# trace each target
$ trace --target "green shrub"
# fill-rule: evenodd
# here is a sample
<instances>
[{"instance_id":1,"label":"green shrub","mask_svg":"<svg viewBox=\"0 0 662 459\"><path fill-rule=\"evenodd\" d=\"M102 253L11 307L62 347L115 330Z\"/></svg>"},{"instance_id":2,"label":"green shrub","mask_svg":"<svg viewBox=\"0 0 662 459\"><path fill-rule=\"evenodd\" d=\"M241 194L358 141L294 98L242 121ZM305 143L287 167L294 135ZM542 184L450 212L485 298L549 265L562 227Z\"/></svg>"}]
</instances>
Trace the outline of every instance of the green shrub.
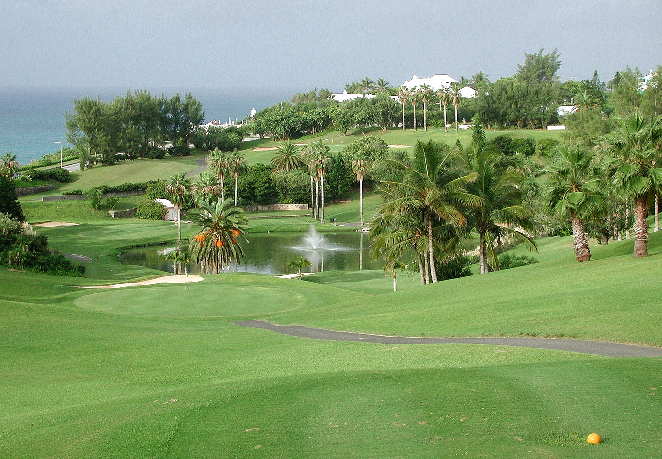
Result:
<instances>
[{"instance_id":1,"label":"green shrub","mask_svg":"<svg viewBox=\"0 0 662 459\"><path fill-rule=\"evenodd\" d=\"M556 149L560 142L556 139L542 139L537 142L536 147L536 154L545 157L551 157Z\"/></svg>"},{"instance_id":2,"label":"green shrub","mask_svg":"<svg viewBox=\"0 0 662 459\"><path fill-rule=\"evenodd\" d=\"M275 202L277 197L274 183L272 177L272 171L271 167L264 164L257 164L249 166L245 172L239 176L239 195L240 199L243 204L270 204Z\"/></svg>"},{"instance_id":3,"label":"green shrub","mask_svg":"<svg viewBox=\"0 0 662 459\"><path fill-rule=\"evenodd\" d=\"M136 215L138 218L145 219L161 220L164 218L166 211L165 207L158 203L153 200L155 199L145 196L138 201Z\"/></svg>"},{"instance_id":4,"label":"green shrub","mask_svg":"<svg viewBox=\"0 0 662 459\"><path fill-rule=\"evenodd\" d=\"M165 157L166 152L164 149L157 147L150 147L146 152L144 156L149 159L161 159Z\"/></svg>"},{"instance_id":5,"label":"green shrub","mask_svg":"<svg viewBox=\"0 0 662 459\"><path fill-rule=\"evenodd\" d=\"M57 167L53 168L47 169L39 169L31 170L30 174L33 180L37 180L54 181L61 183L69 183L73 181L73 177L68 170Z\"/></svg>"},{"instance_id":6,"label":"green shrub","mask_svg":"<svg viewBox=\"0 0 662 459\"><path fill-rule=\"evenodd\" d=\"M165 198L167 196L166 191L166 182L162 180L154 181L149 183L145 190L145 196L151 199Z\"/></svg>"},{"instance_id":7,"label":"green shrub","mask_svg":"<svg viewBox=\"0 0 662 459\"><path fill-rule=\"evenodd\" d=\"M172 146L168 151L169 155L174 157L185 156L191 155L192 152L188 146L180 145L176 145L178 146Z\"/></svg>"},{"instance_id":8,"label":"green shrub","mask_svg":"<svg viewBox=\"0 0 662 459\"><path fill-rule=\"evenodd\" d=\"M463 255L459 255L440 262L435 263L437 274L437 278L439 281L469 276L472 274L470 268L472 261L469 257Z\"/></svg>"},{"instance_id":9,"label":"green shrub","mask_svg":"<svg viewBox=\"0 0 662 459\"><path fill-rule=\"evenodd\" d=\"M84 267L73 264L59 253L48 249L47 239L45 235L26 234L20 233L13 236L9 244L0 248L0 263L16 269L26 269L49 274L81 276L85 271Z\"/></svg>"},{"instance_id":10,"label":"green shrub","mask_svg":"<svg viewBox=\"0 0 662 459\"><path fill-rule=\"evenodd\" d=\"M513 139L513 148L515 153L519 153L527 156L531 156L535 153L536 147L536 143L534 139L530 137L522 139L523 138L517 138Z\"/></svg>"},{"instance_id":11,"label":"green shrub","mask_svg":"<svg viewBox=\"0 0 662 459\"><path fill-rule=\"evenodd\" d=\"M66 195L82 195L84 194L83 190L77 189L75 190L65 191L61 194Z\"/></svg>"},{"instance_id":12,"label":"green shrub","mask_svg":"<svg viewBox=\"0 0 662 459\"><path fill-rule=\"evenodd\" d=\"M6 214L11 218L20 221L24 221L25 219L22 209L17 197L14 182L9 178L3 175L0 175L0 212Z\"/></svg>"},{"instance_id":13,"label":"green shrub","mask_svg":"<svg viewBox=\"0 0 662 459\"><path fill-rule=\"evenodd\" d=\"M22 224L18 221L13 219L8 215L0 212L0 252L6 250L13 242L16 238L22 231Z\"/></svg>"},{"instance_id":14,"label":"green shrub","mask_svg":"<svg viewBox=\"0 0 662 459\"><path fill-rule=\"evenodd\" d=\"M501 270L514 268L531 264L538 263L538 260L535 258L522 255L514 255L506 253L498 257L499 263L499 267Z\"/></svg>"},{"instance_id":15,"label":"green shrub","mask_svg":"<svg viewBox=\"0 0 662 459\"><path fill-rule=\"evenodd\" d=\"M288 172L274 172L272 176L277 193L279 203L307 203L310 199L310 179L307 172L300 170L296 170Z\"/></svg>"},{"instance_id":16,"label":"green shrub","mask_svg":"<svg viewBox=\"0 0 662 459\"><path fill-rule=\"evenodd\" d=\"M93 209L98 210L106 210L116 208L119 204L119 199L116 197L104 196L101 188L95 188L90 190L85 194L86 198L90 201L90 205Z\"/></svg>"}]
</instances>

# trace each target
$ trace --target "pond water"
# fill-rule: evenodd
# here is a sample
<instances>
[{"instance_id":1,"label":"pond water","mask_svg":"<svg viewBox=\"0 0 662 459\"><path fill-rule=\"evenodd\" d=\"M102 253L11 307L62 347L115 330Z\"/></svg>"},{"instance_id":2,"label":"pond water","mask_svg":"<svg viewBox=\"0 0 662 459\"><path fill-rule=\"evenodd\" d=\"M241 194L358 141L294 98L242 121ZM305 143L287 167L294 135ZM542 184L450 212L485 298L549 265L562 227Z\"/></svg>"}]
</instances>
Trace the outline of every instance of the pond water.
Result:
<instances>
[{"instance_id":1,"label":"pond water","mask_svg":"<svg viewBox=\"0 0 662 459\"><path fill-rule=\"evenodd\" d=\"M287 266L292 260L300 256L305 257L311 264L304 272L321 272L327 270L339 270L354 271L362 269L380 269L382 265L378 260L371 259L369 252L369 235L358 232L326 233L320 235L311 227L308 233L288 233L248 234L248 242L242 243L245 255L240 264L229 268L228 271L249 272L267 274L283 274L289 272ZM163 254L174 247L174 242L162 245L129 249L120 256L120 262L127 264L140 265L173 273L172 262L165 259ZM188 267L191 274L200 272L199 266L193 265Z\"/></svg>"}]
</instances>

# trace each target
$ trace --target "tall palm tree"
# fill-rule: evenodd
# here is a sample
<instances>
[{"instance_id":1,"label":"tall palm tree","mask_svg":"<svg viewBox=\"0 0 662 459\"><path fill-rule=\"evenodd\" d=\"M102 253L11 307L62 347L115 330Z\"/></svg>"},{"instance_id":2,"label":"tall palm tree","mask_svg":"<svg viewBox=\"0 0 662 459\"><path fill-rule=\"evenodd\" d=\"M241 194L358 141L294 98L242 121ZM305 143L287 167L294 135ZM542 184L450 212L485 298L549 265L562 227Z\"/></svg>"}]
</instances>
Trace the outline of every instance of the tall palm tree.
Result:
<instances>
[{"instance_id":1,"label":"tall palm tree","mask_svg":"<svg viewBox=\"0 0 662 459\"><path fill-rule=\"evenodd\" d=\"M230 175L231 165L231 158L229 152L223 152L217 149L216 149L208 156L208 163L209 167L217 177L221 188L221 200L225 200L225 178Z\"/></svg>"},{"instance_id":2,"label":"tall palm tree","mask_svg":"<svg viewBox=\"0 0 662 459\"><path fill-rule=\"evenodd\" d=\"M592 209L600 205L601 201L598 191L599 183L592 162L592 154L577 147L562 146L557 151L557 155L547 171L549 190L549 206L563 217L570 220L573 234L575 257L578 262L590 261L591 256L588 238L585 230L584 217L590 213Z\"/></svg>"},{"instance_id":3,"label":"tall palm tree","mask_svg":"<svg viewBox=\"0 0 662 459\"><path fill-rule=\"evenodd\" d=\"M411 96L411 92L405 87L403 86L398 89L398 99L402 106L402 126L403 132L406 128L405 117L405 106L409 101Z\"/></svg>"},{"instance_id":4,"label":"tall palm tree","mask_svg":"<svg viewBox=\"0 0 662 459\"><path fill-rule=\"evenodd\" d=\"M371 79L367 77L364 77L359 83L361 90L362 94L366 95L367 94L368 94L373 90L375 86L375 82Z\"/></svg>"},{"instance_id":5,"label":"tall palm tree","mask_svg":"<svg viewBox=\"0 0 662 459\"><path fill-rule=\"evenodd\" d=\"M463 209L478 205L478 198L467 191L465 187L475 179L475 174L458 175L450 172L450 155L448 150L433 142L423 143L419 141L416 146L413 160L409 163L389 159L393 167L403 170L402 179L388 182L382 182L381 187L386 200L379 210L377 218L390 222L397 222L397 227L406 228L407 238L418 251L418 259L424 283L437 281L435 262L435 246L445 247L445 235L439 233L440 226L447 225L463 227L467 220Z\"/></svg>"},{"instance_id":6,"label":"tall palm tree","mask_svg":"<svg viewBox=\"0 0 662 459\"><path fill-rule=\"evenodd\" d=\"M388 81L382 78L380 78L374 83L374 87L377 92L388 92L390 85Z\"/></svg>"},{"instance_id":7,"label":"tall palm tree","mask_svg":"<svg viewBox=\"0 0 662 459\"><path fill-rule=\"evenodd\" d=\"M234 205L237 206L238 204L238 178L240 174L246 167L246 160L244 154L236 151L230 156L229 169L234 179Z\"/></svg>"},{"instance_id":8,"label":"tall palm tree","mask_svg":"<svg viewBox=\"0 0 662 459\"><path fill-rule=\"evenodd\" d=\"M454 108L454 115L456 132L459 131L458 118L458 110L461 100L460 90L461 88L459 84L453 81L450 86L449 91L451 102Z\"/></svg>"},{"instance_id":9,"label":"tall palm tree","mask_svg":"<svg viewBox=\"0 0 662 459\"><path fill-rule=\"evenodd\" d=\"M468 185L468 190L479 198L477 206L469 209L468 214L472 224L479 236L479 251L480 273L484 274L499 268L495 250L497 245L506 237L525 242L536 248L531 233L533 222L530 214L523 205L525 177L521 172L504 162L500 155L496 154L486 147L485 134L479 121L474 124L473 141L471 147L461 151L459 155L465 170L474 175L475 181Z\"/></svg>"},{"instance_id":10,"label":"tall palm tree","mask_svg":"<svg viewBox=\"0 0 662 459\"><path fill-rule=\"evenodd\" d=\"M422 85L418 90L419 97L423 105L424 121L423 120L424 126L424 130L427 131L427 104L432 98L433 92L431 87L427 85Z\"/></svg>"},{"instance_id":11,"label":"tall palm tree","mask_svg":"<svg viewBox=\"0 0 662 459\"><path fill-rule=\"evenodd\" d=\"M316 206L318 209L318 216L321 223L324 223L324 214L325 200L324 187L326 171L327 166L330 159L330 149L321 139L310 144L310 157L315 169L317 181L316 182Z\"/></svg>"},{"instance_id":12,"label":"tall palm tree","mask_svg":"<svg viewBox=\"0 0 662 459\"><path fill-rule=\"evenodd\" d=\"M239 238L245 237L245 230L246 220L241 209L233 206L230 199L223 201L219 200L214 203L210 202L205 203L201 206L200 213L195 217L197 222L202 228L200 232L194 236L190 242L191 257L201 266L203 272L217 274L231 263L239 263L244 254Z\"/></svg>"},{"instance_id":13,"label":"tall palm tree","mask_svg":"<svg viewBox=\"0 0 662 459\"><path fill-rule=\"evenodd\" d=\"M220 197L221 191L220 183L215 175L209 171L205 171L196 177L196 178L192 186L192 190L194 194L196 202L200 202L210 200L216 201Z\"/></svg>"},{"instance_id":14,"label":"tall palm tree","mask_svg":"<svg viewBox=\"0 0 662 459\"><path fill-rule=\"evenodd\" d=\"M304 163L303 159L300 154L298 147L288 140L279 145L271 162L276 171L288 172L300 168Z\"/></svg>"},{"instance_id":15,"label":"tall palm tree","mask_svg":"<svg viewBox=\"0 0 662 459\"><path fill-rule=\"evenodd\" d=\"M439 100L440 108L441 112L443 105L444 127L445 132L448 132L447 121L447 108L451 100L449 90L443 87L437 91L437 96Z\"/></svg>"},{"instance_id":16,"label":"tall palm tree","mask_svg":"<svg viewBox=\"0 0 662 459\"><path fill-rule=\"evenodd\" d=\"M0 158L0 174L7 176L8 178L12 178L15 174L19 167L16 155L11 153L4 153Z\"/></svg>"},{"instance_id":17,"label":"tall palm tree","mask_svg":"<svg viewBox=\"0 0 662 459\"><path fill-rule=\"evenodd\" d=\"M360 201L360 217L361 227L364 223L363 202L363 182L365 177L368 173L371 166L371 162L369 158L364 154L356 154L354 158L351 159L352 169L356 176L358 183L359 181Z\"/></svg>"},{"instance_id":18,"label":"tall palm tree","mask_svg":"<svg viewBox=\"0 0 662 459\"><path fill-rule=\"evenodd\" d=\"M411 91L411 96L410 94L409 100L411 103L413 107L413 118L414 130L417 130L416 109L416 107L420 99L420 93L419 93L417 88L413 88Z\"/></svg>"},{"instance_id":19,"label":"tall palm tree","mask_svg":"<svg viewBox=\"0 0 662 459\"><path fill-rule=\"evenodd\" d=\"M613 177L615 183L623 194L634 201L635 233L634 256L639 257L645 257L648 253L648 225L647 220L649 202L654 199L655 194L662 192L662 168L656 166L662 163L662 117L646 119L637 113L622 120L616 131L607 138L607 145L616 162L615 171Z\"/></svg>"},{"instance_id":20,"label":"tall palm tree","mask_svg":"<svg viewBox=\"0 0 662 459\"><path fill-rule=\"evenodd\" d=\"M170 177L166 183L165 189L169 199L173 204L177 212L178 244L181 242L181 209L188 201L191 184L185 173L181 173Z\"/></svg>"}]
</instances>

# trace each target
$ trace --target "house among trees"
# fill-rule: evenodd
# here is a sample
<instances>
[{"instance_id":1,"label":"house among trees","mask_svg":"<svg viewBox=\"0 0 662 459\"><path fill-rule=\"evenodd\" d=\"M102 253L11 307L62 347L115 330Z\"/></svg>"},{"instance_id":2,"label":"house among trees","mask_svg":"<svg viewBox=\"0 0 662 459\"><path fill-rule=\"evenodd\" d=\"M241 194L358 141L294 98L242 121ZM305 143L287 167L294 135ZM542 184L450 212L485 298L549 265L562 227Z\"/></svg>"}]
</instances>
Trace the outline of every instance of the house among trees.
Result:
<instances>
[{"instance_id":1,"label":"house among trees","mask_svg":"<svg viewBox=\"0 0 662 459\"><path fill-rule=\"evenodd\" d=\"M348 93L345 89L342 93L333 93L331 96L332 99L338 102L344 102L362 98L371 99L376 96L372 94L354 93Z\"/></svg>"},{"instance_id":2,"label":"house among trees","mask_svg":"<svg viewBox=\"0 0 662 459\"><path fill-rule=\"evenodd\" d=\"M429 77L418 77L417 75L413 75L411 79L404 82L401 86L411 90L419 88L426 85L434 91L450 89L453 83L459 83L454 78L447 74L436 74ZM476 98L477 91L469 86L464 86L459 91L461 98Z\"/></svg>"}]
</instances>

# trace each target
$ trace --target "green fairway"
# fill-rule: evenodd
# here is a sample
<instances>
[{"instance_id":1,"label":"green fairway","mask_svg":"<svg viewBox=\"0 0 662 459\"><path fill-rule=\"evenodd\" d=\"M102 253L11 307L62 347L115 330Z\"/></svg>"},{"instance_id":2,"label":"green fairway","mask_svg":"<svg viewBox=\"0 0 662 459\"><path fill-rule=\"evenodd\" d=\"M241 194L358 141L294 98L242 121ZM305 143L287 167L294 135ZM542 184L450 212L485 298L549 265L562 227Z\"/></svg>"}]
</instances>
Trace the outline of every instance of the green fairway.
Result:
<instances>
[{"instance_id":1,"label":"green fairway","mask_svg":"<svg viewBox=\"0 0 662 459\"><path fill-rule=\"evenodd\" d=\"M133 219L115 220L89 210L87 202L69 201L53 203L23 202L29 221L60 220L81 223L77 226L39 229L59 251L90 256L86 278L70 278L0 269L0 407L0 457L478 457L654 457L662 447L661 358L611 358L557 351L500 346L454 344L394 345L304 339L235 325L234 321L250 319L392 335L427 336L552 336L662 345L662 292L658 283L662 267L662 233L651 233L649 258L632 258L632 240L593 247L594 260L583 264L574 262L570 237L540 239L538 254L519 247L513 251L537 257L539 264L422 287L415 273L401 273L398 293L391 292L391 280L382 271L326 272L298 281L257 274L225 274L207 277L200 284L160 285L108 290L82 290L78 286L156 277L164 272L140 266L120 264L116 255L126 247L174 240L177 228L172 223ZM304 231L313 220L307 216L273 212L248 215L250 232ZM330 205L326 213L340 222L358 219L357 200ZM600 432L606 442L594 447L584 442L589 432ZM327 223L317 227L321 231L356 230ZM374 210L380 199L372 194L366 201L367 212ZM192 224L182 225L185 238L197 230Z\"/></svg>"}]
</instances>

